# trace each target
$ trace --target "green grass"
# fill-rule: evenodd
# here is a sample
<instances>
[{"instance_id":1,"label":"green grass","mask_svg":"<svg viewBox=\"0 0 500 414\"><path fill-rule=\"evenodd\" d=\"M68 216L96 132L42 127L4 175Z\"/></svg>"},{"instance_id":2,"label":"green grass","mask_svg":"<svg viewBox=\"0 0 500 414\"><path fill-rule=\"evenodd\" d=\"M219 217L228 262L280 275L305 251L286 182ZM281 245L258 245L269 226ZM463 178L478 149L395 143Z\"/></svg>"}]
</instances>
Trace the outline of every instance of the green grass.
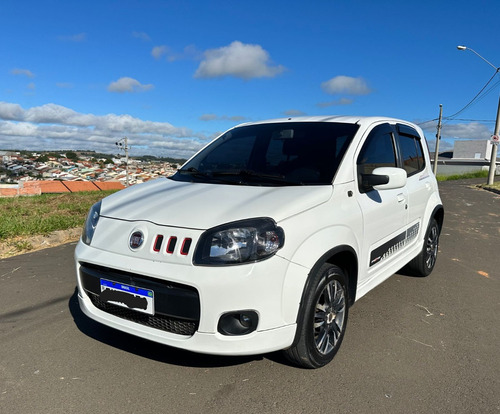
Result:
<instances>
[{"instance_id":1,"label":"green grass","mask_svg":"<svg viewBox=\"0 0 500 414\"><path fill-rule=\"evenodd\" d=\"M488 171L476 171L478 172L473 172L469 173L452 175L448 176L438 175L436 177L438 181L446 181L463 179L476 178L487 178L488 176Z\"/></svg>"},{"instance_id":2,"label":"green grass","mask_svg":"<svg viewBox=\"0 0 500 414\"><path fill-rule=\"evenodd\" d=\"M61 194L43 194L38 196L6 198L0 198L0 241L19 236L46 235L54 231L68 229L83 226L88 211L94 203L115 191L102 191L97 192L88 192Z\"/></svg>"}]
</instances>

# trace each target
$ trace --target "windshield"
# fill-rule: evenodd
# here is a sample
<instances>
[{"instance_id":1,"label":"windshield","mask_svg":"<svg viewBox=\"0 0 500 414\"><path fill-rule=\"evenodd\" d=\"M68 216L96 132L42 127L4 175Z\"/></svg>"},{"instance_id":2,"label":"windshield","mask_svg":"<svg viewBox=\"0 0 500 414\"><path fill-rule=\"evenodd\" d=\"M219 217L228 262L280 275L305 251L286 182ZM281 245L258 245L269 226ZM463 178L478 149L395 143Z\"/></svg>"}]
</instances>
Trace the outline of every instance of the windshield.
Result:
<instances>
[{"instance_id":1,"label":"windshield","mask_svg":"<svg viewBox=\"0 0 500 414\"><path fill-rule=\"evenodd\" d=\"M322 185L331 183L344 154L359 126L352 124L324 122L291 122L289 123L275 123L244 126L230 130L216 140L187 163L171 178L178 181L189 181L211 183L222 183L240 185Z\"/></svg>"}]
</instances>

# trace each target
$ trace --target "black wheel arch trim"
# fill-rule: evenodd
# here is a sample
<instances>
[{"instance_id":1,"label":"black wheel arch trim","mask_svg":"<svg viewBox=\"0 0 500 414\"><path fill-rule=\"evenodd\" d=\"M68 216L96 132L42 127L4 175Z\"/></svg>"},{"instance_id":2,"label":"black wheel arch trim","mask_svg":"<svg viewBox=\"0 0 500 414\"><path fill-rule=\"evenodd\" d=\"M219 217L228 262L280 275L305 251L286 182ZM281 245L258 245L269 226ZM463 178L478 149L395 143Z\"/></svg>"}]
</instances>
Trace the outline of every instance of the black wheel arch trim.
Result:
<instances>
[{"instance_id":1,"label":"black wheel arch trim","mask_svg":"<svg viewBox=\"0 0 500 414\"><path fill-rule=\"evenodd\" d=\"M444 214L445 216L444 208L442 204L438 204L433 210L430 216L430 219L434 218L437 222L438 223L440 232L441 232L444 222Z\"/></svg>"},{"instance_id":2,"label":"black wheel arch trim","mask_svg":"<svg viewBox=\"0 0 500 414\"><path fill-rule=\"evenodd\" d=\"M306 294L311 288L311 281L318 270L326 263L338 266L344 273L347 285L347 306L351 307L355 300L356 295L358 271L358 258L354 249L348 245L340 245L331 249L322 255L311 269L308 275L302 294L296 319L297 327L294 340L291 346L295 346L299 340L301 330L299 324L300 324L305 310L302 305L304 302Z\"/></svg>"}]
</instances>

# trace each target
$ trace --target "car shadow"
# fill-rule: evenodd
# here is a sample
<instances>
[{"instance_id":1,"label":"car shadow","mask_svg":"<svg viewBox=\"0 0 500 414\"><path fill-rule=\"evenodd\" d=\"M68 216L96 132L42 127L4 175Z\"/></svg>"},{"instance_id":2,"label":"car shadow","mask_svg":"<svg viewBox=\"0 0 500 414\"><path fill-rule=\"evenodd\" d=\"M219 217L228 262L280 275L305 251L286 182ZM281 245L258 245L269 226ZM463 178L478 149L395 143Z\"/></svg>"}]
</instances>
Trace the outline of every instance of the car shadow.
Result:
<instances>
[{"instance_id":1,"label":"car shadow","mask_svg":"<svg viewBox=\"0 0 500 414\"><path fill-rule=\"evenodd\" d=\"M102 343L129 353L146 358L167 364L190 367L203 368L213 368L246 364L250 362L261 360L265 358L284 365L289 365L280 352L263 355L245 356L223 356L199 354L171 347L128 334L101 324L91 319L83 313L79 306L77 288L75 288L75 291L69 300L68 305L71 314L78 329L84 334Z\"/></svg>"},{"instance_id":2,"label":"car shadow","mask_svg":"<svg viewBox=\"0 0 500 414\"><path fill-rule=\"evenodd\" d=\"M413 278L418 279L424 278L426 276L420 276L415 274L406 266L405 266L395 273L396 275Z\"/></svg>"}]
</instances>

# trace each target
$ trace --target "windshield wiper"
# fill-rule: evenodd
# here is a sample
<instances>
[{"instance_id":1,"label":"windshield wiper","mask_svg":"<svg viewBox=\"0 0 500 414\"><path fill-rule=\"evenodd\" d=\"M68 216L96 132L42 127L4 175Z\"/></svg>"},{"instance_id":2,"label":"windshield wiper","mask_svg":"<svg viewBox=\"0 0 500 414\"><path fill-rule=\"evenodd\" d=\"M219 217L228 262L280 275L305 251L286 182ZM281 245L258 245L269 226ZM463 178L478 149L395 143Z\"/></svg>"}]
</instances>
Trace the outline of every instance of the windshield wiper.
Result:
<instances>
[{"instance_id":1,"label":"windshield wiper","mask_svg":"<svg viewBox=\"0 0 500 414\"><path fill-rule=\"evenodd\" d=\"M186 169L182 169L178 170L178 173L182 175L184 174L188 174L192 176L199 177L206 179L208 180L206 181L215 181L228 184L234 184L234 181L230 180L225 180L220 178L216 178L212 173L208 173L200 171L196 168L194 167L190 167Z\"/></svg>"},{"instance_id":2,"label":"windshield wiper","mask_svg":"<svg viewBox=\"0 0 500 414\"><path fill-rule=\"evenodd\" d=\"M252 170L246 169L234 171L228 171L212 172L213 176L233 176L245 178L256 179L262 179L278 183L292 185L304 185L300 182L287 180L283 175L275 174L263 173Z\"/></svg>"},{"instance_id":3,"label":"windshield wiper","mask_svg":"<svg viewBox=\"0 0 500 414\"><path fill-rule=\"evenodd\" d=\"M210 177L208 174L200 171L194 167L190 167L186 169L181 169L177 171L181 174L187 174L205 177Z\"/></svg>"}]
</instances>

